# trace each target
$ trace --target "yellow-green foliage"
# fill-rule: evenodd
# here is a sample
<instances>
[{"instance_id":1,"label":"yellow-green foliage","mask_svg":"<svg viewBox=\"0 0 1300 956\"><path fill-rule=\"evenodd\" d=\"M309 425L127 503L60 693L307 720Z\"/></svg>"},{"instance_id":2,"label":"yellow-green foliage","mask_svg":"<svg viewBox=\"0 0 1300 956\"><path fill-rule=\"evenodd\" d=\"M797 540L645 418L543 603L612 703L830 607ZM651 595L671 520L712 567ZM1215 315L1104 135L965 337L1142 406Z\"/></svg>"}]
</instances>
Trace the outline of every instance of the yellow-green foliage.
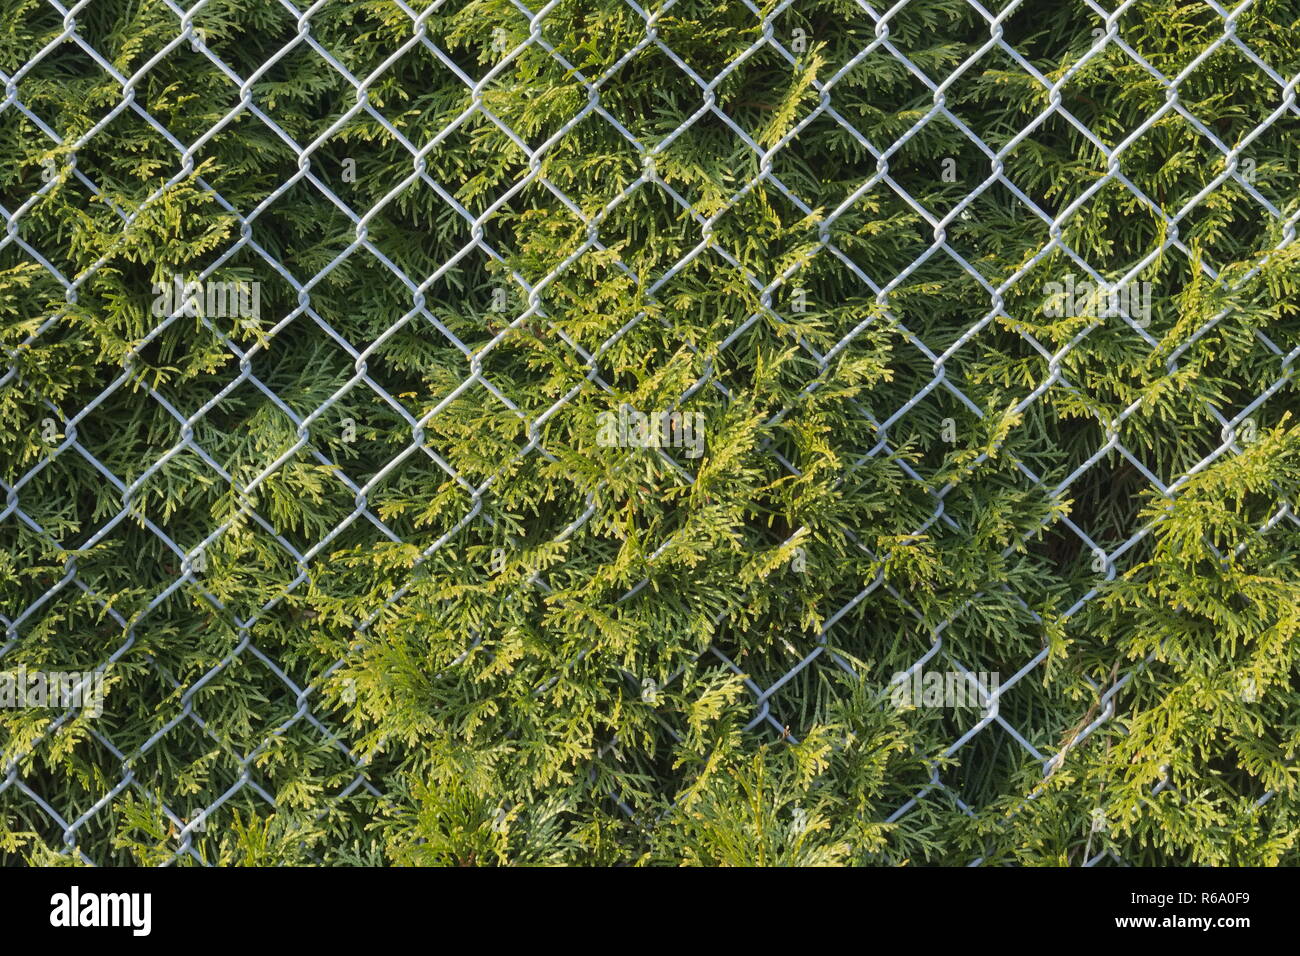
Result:
<instances>
[{"instance_id":1,"label":"yellow-green foliage","mask_svg":"<svg viewBox=\"0 0 1300 956\"><path fill-rule=\"evenodd\" d=\"M1212 5L1146 0L1126 6L1115 41L1081 64L1103 23L1082 4L1023 3L994 27L964 0L921 0L896 7L885 33L862 2L815 0L764 6L696 0L649 6L655 30L624 0L559 0L534 27L512 0L323 3L301 25L278 0L211 0L192 19L217 67L161 0L98 0L77 10L75 32L108 66L65 37L65 20L46 2L10 0L0 21L0 79L19 76L0 105L0 340L8 372L0 380L0 667L71 671L107 665L103 716L0 709L0 860L103 863L468 864L1075 864L1104 852L1137 865L1297 863L1299 431L1291 358L1300 342L1293 217L1300 183L1295 97L1227 40L1179 82L1173 110L1168 83L1225 33ZM1025 675L1003 691L998 714L1040 757L995 721L954 749L980 712L890 707L886 683L931 649L935 667ZM1113 281L1138 266L1153 290L1150 326L1044 310L1045 287L1086 265ZM623 405L704 416L702 457L599 444L598 417ZM152 284L208 272L216 280L261 282L261 318L154 317ZM1292 0L1259 0L1236 18L1233 36L1285 80L1300 71L1300 13ZM1228 168L1222 145L1252 167L1187 205Z\"/></svg>"}]
</instances>

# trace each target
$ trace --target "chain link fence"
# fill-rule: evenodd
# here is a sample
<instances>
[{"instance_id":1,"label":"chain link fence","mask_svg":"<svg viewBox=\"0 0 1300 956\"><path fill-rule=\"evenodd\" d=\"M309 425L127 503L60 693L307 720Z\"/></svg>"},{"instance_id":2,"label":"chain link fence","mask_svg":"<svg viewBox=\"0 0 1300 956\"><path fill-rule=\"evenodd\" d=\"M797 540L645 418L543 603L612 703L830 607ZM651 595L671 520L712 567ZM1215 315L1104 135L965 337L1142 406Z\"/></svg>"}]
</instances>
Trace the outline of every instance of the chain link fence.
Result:
<instances>
[{"instance_id":1,"label":"chain link fence","mask_svg":"<svg viewBox=\"0 0 1300 956\"><path fill-rule=\"evenodd\" d=\"M173 24L169 42L131 57L98 48L90 4L44 0L62 22L20 65L4 64L0 120L40 132L49 161L26 194L5 193L0 251L56 285L64 304L36 317L9 353L1 388L40 387L22 353L62 336L113 259L108 252L70 272L53 249L62 239L39 207L57 189L115 217L123 241L186 187L232 221L236 239L212 245L204 269L151 290L163 302L92 397L41 394L43 456L4 476L0 524L46 541L64 563L29 602L3 609L3 659L58 625L60 606L73 598L92 607L116 640L83 675L88 689L130 663L128 681L152 682L165 696L165 720L79 720L77 707L6 743L0 790L27 807L54 852L88 864L102 863L103 816L133 792L155 801L136 769L183 740L224 767L215 799L159 805L169 824L159 862L212 862L196 845L212 821L242 800L271 811L286 799L260 770L288 737L309 738L330 764L330 787L310 805L319 819L359 796L385 803L385 786L324 693L346 669L349 655L279 658L284 645L258 636L291 607L343 544L414 547L410 575L476 528L495 541L494 498L501 500L522 460L564 465L548 446L547 425L585 389L623 396L607 369L609 355L638 325L669 320L646 308L593 347L555 321L557 282L594 264L656 301L674 297L678 280L702 266L742 274L758 305L721 340L693 343L705 366L671 406L683 409L698 396L730 404L747 336L771 323L798 326L819 268L854 286L868 308L828 344L794 337L809 374L797 397L813 395L859 337L887 328L924 374L886 407L869 391L851 401L872 436L856 460L885 459L929 511L895 547L927 534L972 532L957 472L940 481L903 454L908 416L942 398L941 450L960 420L1009 427L962 465L976 473L1046 396L1075 396L1087 410L1089 384L1070 362L1091 336L1123 333L1130 348L1158 351L1176 381L1187 349L1230 316L1230 305L1183 332L1175 349L1153 330L1145 274L1173 257L1227 290L1254 280L1269 258L1227 278L1185 238L1198 213L1230 189L1259 228L1274 228L1278 254L1295 241L1295 204L1261 187L1252 155L1262 137L1295 129L1297 80L1256 53L1237 29L1251 2L1230 9L1208 1L1219 35L1174 73L1160 69L1125 39L1134 0L1109 8L1083 0L1075 13L1092 24L1076 57L1048 75L1004 30L1026 4L990 8L965 0L975 31L955 65L918 64L893 29L908 7L857 2L846 16L865 39L806 79L804 104L786 126L764 139L724 109L722 90L758 58L801 75L819 35L796 25L797 2L737 4L753 22L752 44L710 73L660 32L677 4L625 7L643 23L643 37L608 65L592 71L550 33L554 4L514 3L515 27L482 31L493 58L476 74L429 27L446 5L390 3L408 38L365 72L317 34L327 3L266 2L261 13L291 35L256 71L239 70L217 40L214 3L159 3ZM1087 680L1094 692L1054 744L1001 703L1043 673L1052 649L1022 655L992 689L947 634L968 603L937 622L884 572L895 557L865 533L852 543L882 570L833 607L782 670L749 667L725 644L713 643L702 658L740 677L752 700L751 731L798 743L806 719L797 688L825 666L873 680L884 698L925 671L957 672L979 695L942 756L959 759L998 730L1050 778L1068 754L1113 720L1127 685L1158 653ZM1271 385L1244 398L1203 404L1221 430L1193 460L1163 472L1120 437L1145 405L1136 399L1114 416L1091 409L1098 441L1060 478L1014 450L1007 461L1029 492L1057 503L1109 461L1136 469L1142 492L1175 499L1189 479L1253 441L1259 413L1291 383L1297 347L1253 328L1253 347L1272 370ZM1121 537L1094 537L1087 513L1053 510L999 550L1005 560L1050 526L1089 562L1093 582L1077 586L1057 619L1063 625L1089 606L1151 537L1159 519L1136 521ZM1071 83L1102 56L1119 56L1157 82L1166 99L1133 129L1096 131L1072 112ZM804 251L773 274L756 274L719 233L719 224L757 192L779 197L809 223ZM1205 62L1231 52L1269 86L1269 112L1230 141L1179 96ZM296 156L297 167L250 208L208 181L201 155L214 141L256 128ZM410 274L387 254L375 226L408 192L437 194L464 243L430 270ZM592 123L614 133L641 171L597 207L548 179L549 155ZM541 275L522 272L493 229L523 190L547 191L584 238ZM409 305L368 342L333 324L315 304L336 273L367 257L403 289ZM1069 227L1099 193L1123 189L1131 213L1158 224L1163 235L1120 270L1093 264L1069 245ZM885 596L911 613L926 643L892 684L837 649L836 632ZM140 636L184 594L234 618L224 655L181 673L138 645ZM1125 174L1126 160L1173 117L1187 123L1217 163L1192 195L1153 195ZM224 384L187 402L141 375L135 360L188 321L200 322L220 344ZM549 130L516 129L494 110L494 87L540 52L582 90L568 121ZM466 400L500 405L516 416L527 438L489 474L470 474L429 437ZM104 131L126 122L171 148L173 164L133 206L122 206L84 159ZM83 560L132 525L148 530L169 558L167 580L127 611L83 571ZM527 407L494 380L492 361L520 332L543 328L577 371L572 387L544 407ZM1073 135L1106 169L1053 207L1009 170L1010 157L1051 125ZM463 97L436 135L419 142L393 120L394 97L373 95L381 80L414 57L459 81ZM389 342L408 332L448 343L463 359L464 375L421 411L374 369ZM695 107L671 130L649 138L606 103L628 69L652 56L695 94ZM225 460L202 438L205 419L233 394L251 395L292 425L293 438L254 464ZM376 491L415 461L451 481L464 507L433 536L411 539L376 502ZM757 172L736 174L725 195L705 204L665 172L678 139L704 123L746 151ZM180 460L233 491L232 508L186 537L139 503L156 477ZM307 268L257 231L268 210L307 188L329 217L346 220L352 241ZM308 140L277 122L274 85L281 59L300 56L355 94ZM991 408L967 382L960 358L996 329L1012 329L1043 370L1007 407ZM896 74L923 92L919 107L898 111L899 135L868 134L837 108L856 68L887 58ZM782 165L805 137L836 135L860 155L858 183L836 203L818 202L786 184ZM511 189L471 199L436 169L439 156L486 126L522 154ZM209 564L227 536L254 537L279 556L276 596L245 611L208 583ZM668 265L650 273L602 231L615 212L650 195L692 236ZM1016 267L992 274L953 233L996 194L1042 231ZM352 365L344 380L328 374L321 395L286 388L258 364L293 324L308 324ZM227 84L227 102L184 130L154 114L178 110L142 88L154 67L181 52ZM951 102L993 59L1021 71L1047 105L1003 118L994 143ZM882 195L918 223L920 239L902 267L865 260L837 236L841 220ZM28 91L59 80L61 58L73 55L120 90L89 127L70 130L32 104ZM282 528L268 490L279 471L308 461L349 504L311 535ZM894 297L919 272L973 284L984 298L958 336L938 336ZM386 172L379 201L360 205L344 185L372 172L363 159L323 173L324 144L359 122L402 149L409 162ZM502 267L484 311L489 337L475 344L445 318L443 279L469 260ZM118 502L75 530L33 509L52 473L74 467L92 475ZM65 804L28 759L72 727L99 756L83 801ZM269 717L248 748L209 726L210 690L253 671ZM129 475L104 450L102 408L165 410L175 434L135 449L147 459ZM968 153L935 166L933 180L956 191L943 208L916 198L895 171L938 125L958 132ZM370 408L397 419L407 438L368 476L318 439L325 429L352 440ZM896 824L940 792L974 815L941 763L886 819ZM1061 345L1036 336L1019 317L1028 302L1047 315L1084 317ZM679 418L654 454L688 487L704 464L673 445ZM631 694L651 702L680 678L620 669ZM354 620L355 647L409 592L407 583ZM599 514L597 486L552 541L574 541ZM1294 533L1300 522L1284 497L1258 532ZM261 315L258 283L283 282L289 305ZM780 542L797 566L812 545L797 527ZM773 444L768 459L793 481L805 472ZM1125 860L1090 841L1083 865ZM1040 624L1037 608L1003 585L1004 598ZM544 595L562 587L540 570L528 582ZM614 603L636 598L649 582L642 579ZM243 336L224 319L253 320ZM665 718L664 732L681 740L682 730ZM1041 284L1046 262L1056 285Z\"/></svg>"}]
</instances>

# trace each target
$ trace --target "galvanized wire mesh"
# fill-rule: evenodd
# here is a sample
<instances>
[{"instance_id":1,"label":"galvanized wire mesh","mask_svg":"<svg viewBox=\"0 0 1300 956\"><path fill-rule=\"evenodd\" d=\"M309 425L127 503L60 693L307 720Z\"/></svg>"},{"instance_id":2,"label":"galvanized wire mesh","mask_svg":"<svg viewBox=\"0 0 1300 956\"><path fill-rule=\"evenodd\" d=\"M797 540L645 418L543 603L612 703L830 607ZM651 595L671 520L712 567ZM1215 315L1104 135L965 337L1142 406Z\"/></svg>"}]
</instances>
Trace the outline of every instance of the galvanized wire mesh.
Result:
<instances>
[{"instance_id":1,"label":"galvanized wire mesh","mask_svg":"<svg viewBox=\"0 0 1300 956\"><path fill-rule=\"evenodd\" d=\"M888 324L932 366L932 377L909 400L882 415L857 405L879 438L866 457L894 454L891 432L932 392L944 391L981 420L1004 411L981 407L948 370L950 359L1007 312L1006 295L1045 258L1061 253L1095 284L1113 290L1135 282L1158 256L1190 255L1178 225L1225 184L1235 183L1254 200L1256 216L1281 223L1279 250L1294 242L1296 221L1261 193L1241 168L1252 143L1277 122L1297 116L1296 77L1282 77L1235 34L1236 22L1250 2L1231 10L1210 2L1223 34L1176 75L1164 75L1126 42L1119 25L1133 0L1111 10L1085 0L1098 25L1089 51L1062 76L1050 80L1003 38L1003 24L1022 4L992 10L968 0L988 33L975 53L941 77L932 77L891 40L890 21L907 0L888 10L857 0L875 38L823 79L813 80L818 103L772 146L761 146L717 104L716 91L728 74L762 53L798 66L797 41L777 28L793 0L769 8L741 0L761 29L757 40L717 76L702 76L659 37L657 26L676 0L654 10L627 3L645 22L644 39L600 75L587 75L548 41L547 18L554 5L515 5L528 30L523 42L501 38L499 62L476 80L429 37L425 22L442 4L419 11L393 0L410 20L410 39L369 75L356 75L313 35L313 18L325 0L306 8L281 0L282 12L296 22L296 36L263 69L296 48L307 48L357 93L313 143L296 143L254 94L261 75L240 75L207 45L198 23L208 3L164 3L175 18L175 37L131 75L121 72L78 29L89 0L70 6L47 0L63 19L63 31L4 80L0 113L20 113L68 157L62 174L85 188L87 197L106 198L94 178L77 168L76 155L121 115L132 115L172 145L179 163L168 181L133 210L113 207L124 231L170 188L196 175L195 152L240 119L253 118L294 149L300 168L256 209L238 209L199 175L196 182L241 226L240 240L216 253L199 281L215 277L236 255L250 255L297 293L298 308L270 322L267 337L302 317L314 322L354 361L355 377L304 415L252 371L255 352L204 320L240 365L224 391L187 413L152 386L137 391L137 401L160 403L177 422L181 438L130 481L114 473L81 439L78 428L109 396L133 386L130 361L97 397L75 409L64 408L53 395L45 403L59 433L47 457L23 473L1 478L6 498L0 522L18 522L40 536L48 532L24 507L42 472L75 456L119 492L122 508L66 553L64 573L31 605L5 612L0 660L23 641L46 605L78 591L95 599L123 636L98 668L105 673L131 650L150 613L183 589L196 590L217 610L224 602L204 586L202 556L236 525L249 523L290 556L293 572L283 583L288 594L308 582L340 533L362 529L376 541L401 541L369 501L370 492L412 456L424 456L464 488L473 504L450 529L422 549L417 566L485 516L484 502L498 492L496 477L471 482L425 441L425 428L464 394L484 390L528 420L485 371L484 358L512 331L547 318L544 291L582 257L609 251L600 232L607 214L639 190L661 191L697 229L699 242L661 275L638 275L615 255L616 266L652 297L692 263L716 258L743 272L747 268L714 236L714 225L758 186L777 191L805 216L814 210L775 173L773 160L817 120L832 120L869 155L859 188L819 221L810 257L836 261L881 308L827 351L799 342L819 371L806 385L813 391L839 354L872 323ZM465 255L505 262L484 231L510 197L505 194L475 213L429 175L426 162L471 118L487 118L527 156L529 172L515 186L542 184L584 224L587 242L538 282L511 274L522 308L512 308L491 343L476 351L463 347L430 310L429 291ZM252 750L227 753L238 771L221 797L201 807L167 806L172 856L207 862L194 846L195 836L225 803L247 790L270 808L277 800L259 778L259 758L289 731L309 729L352 766L332 800L363 792L383 798L345 736L318 707L320 691L344 659L300 679L259 646L254 634L274 603L239 621L239 641L199 679L180 682L160 667L154 678L174 691L174 717L146 738L119 745L115 732L91 723L87 731L120 768L91 806L56 806L24 778L21 761L76 716L70 710L17 752L5 753L0 791L15 790L38 807L63 835L62 853L97 862L79 848L79 836L111 802L137 784L130 762L150 753L181 725L227 748L209 729L194 697L233 663L257 661L273 676L293 710ZM312 290L351 256L384 258L367 233L375 212L411 188L436 190L473 236L460 255L429 276L393 272L410 294L410 310L373 343L351 343L312 309ZM146 517L143 522L176 558L174 579L129 620L103 601L79 573L79 554L100 544L132 517L132 497L169 459L192 453L245 499L244 511L212 526L202 540L181 542ZM1111 146L1068 110L1060 92L1094 56L1117 49L1156 78L1168 93L1165 105ZM761 172L743 182L723 207L706 215L657 175L655 162L691 124L706 116L719 121L755 154ZM367 358L397 329L425 320L462 349L470 372L436 407L416 417L367 370ZM535 146L492 113L484 94L527 48L546 50L582 85L589 97L568 123ZM137 84L156 62L183 46L200 54L238 90L238 102L195 141L180 140L136 99ZM355 242L311 276L296 275L254 237L252 224L263 209L304 180L355 226ZM1006 173L1003 159L1050 119L1064 120L1106 157L1109 171L1059 212L1047 213ZM238 479L195 440L195 426L223 395L251 386L294 424L299 441L247 480ZM1180 83L1222 47L1238 51L1275 85L1275 110L1248 135L1230 146L1179 101ZM1276 381L1242 407L1208 408L1223 430L1215 449L1182 473L1156 474L1118 438L1120 427L1140 403L1099 424L1108 440L1063 481L1049 483L1021 460L1014 468L1047 498L1058 499L1103 457L1121 455L1161 494L1171 494L1214 461L1241 451L1237 430L1290 380L1296 355L1257 330L1258 345L1276 360ZM1101 189L1118 184L1167 228L1165 239L1123 275L1106 277L1064 243L1063 227ZM547 152L585 121L615 128L642 160L643 174L596 216L545 179ZM1186 203L1166 208L1125 177L1122 160L1167 113L1181 115L1222 157L1222 171ZM1051 104L995 150L948 108L945 97L991 50L1001 52L1041 86ZM411 142L366 95L379 76L417 50L457 75L470 95L465 111L428 143ZM304 549L250 504L257 489L304 448L356 501L346 521ZM602 92L645 50L661 53L698 87L699 108L681 127L653 143L633 135L602 103ZM52 52L73 45L121 87L121 100L70 142L24 103L24 82ZM356 209L312 169L318 146L358 116L373 121L409 152L410 168L394 172L392 189L376 208ZM890 159L935 121L955 126L988 162L979 182L945 213L928 210L890 175ZM837 83L870 57L890 57L932 93L932 106L893 142L875 142L836 111ZM990 280L948 238L947 229L993 187L1004 188L1045 227L1049 238L1018 270ZM310 444L312 431L353 388L405 418L410 444L368 480L354 481L340 463ZM871 191L891 192L925 221L934 239L905 269L883 276L837 246L832 234L838 218ZM947 348L926 344L891 307L891 293L930 259L977 282L987 293L987 306ZM766 727L797 741L798 724L785 714L780 692L817 663L856 671L828 642L837 623L881 589L910 606L882 574L828 616L814 645L776 679L758 680L718 646L707 652L744 680L754 704L750 730ZM952 741L947 755L959 754L976 736L1000 728L1050 775L1069 752L1110 720L1133 669L1094 685L1098 702L1059 750L1044 750L999 711L997 698L1037 673L1050 653L1044 646L985 700L983 713ZM0 208L6 226L0 249L17 249L61 285L70 309L104 261L72 276L59 271L29 234L28 213L56 183L49 180L17 208ZM1077 390L1063 370L1064 358L1105 322L1123 321L1151 349L1159 344L1138 317L1101 316L1059 350L1019 333L1046 360L1047 376L1011 410L1023 414L1051 390ZM747 275L763 306L734 330L723 350L764 317L782 317L805 264L797 263L778 276ZM1084 520L1066 516L1060 522L1100 564L1100 579L1111 580L1153 528L1149 522L1109 549L1090 537ZM933 513L914 533L939 525L959 530L961 517L944 506L954 484L934 488L904 461L897 466L933 500ZM912 665L972 672L945 647L946 621L934 626L913 610L931 645ZM642 314L593 351L557 332L595 385L612 392L599 365L605 352L641 320ZM575 389L528 423L529 441L517 455L551 457L541 437L543 427L579 390ZM887 819L902 820L925 795L948 786L938 766L929 782ZM725 382L706 374L681 395L684 402L702 388L729 396ZM356 626L359 636L407 592L403 586ZM26 345L55 332L66 314L45 315ZM176 307L134 348L141 349L182 315ZM1284 503L1260 530L1300 520ZM1076 595L1067 619L1097 597L1099 584ZM574 535L592 518L594 507L574 517L559 539ZM659 451L690 482L693 462ZM21 374L13 352L1 388ZM1192 342L1225 317L1226 309L1188 337ZM1217 282L1214 265L1198 259L1199 269ZM625 673L631 687L642 688L645 675ZM1181 348L1167 360L1170 373L1177 371ZM799 469L772 451L790 475ZM1085 861L1092 866L1110 855L1101 851ZM540 573L532 584L550 588Z\"/></svg>"}]
</instances>

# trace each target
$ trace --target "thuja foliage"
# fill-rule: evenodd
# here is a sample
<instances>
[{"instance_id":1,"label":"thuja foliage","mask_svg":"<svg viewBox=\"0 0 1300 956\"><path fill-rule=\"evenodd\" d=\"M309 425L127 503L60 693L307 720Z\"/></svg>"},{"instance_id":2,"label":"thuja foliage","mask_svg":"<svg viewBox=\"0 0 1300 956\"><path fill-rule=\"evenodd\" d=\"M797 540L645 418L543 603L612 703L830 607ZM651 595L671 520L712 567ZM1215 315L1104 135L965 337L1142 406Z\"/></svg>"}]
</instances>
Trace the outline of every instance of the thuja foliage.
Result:
<instances>
[{"instance_id":1,"label":"thuja foliage","mask_svg":"<svg viewBox=\"0 0 1300 956\"><path fill-rule=\"evenodd\" d=\"M70 16L46 0L9 0L0 23L0 205L0 337L9 370L0 381L2 667L104 673L104 713L0 709L0 858L46 864L1084 864L1280 864L1300 861L1297 658L1300 435L1295 412L1297 136L1300 11L1292 1L1258 0L1233 15L1205 2L1138 0L1107 24L1091 5L918 0L891 9L845 0L634 5L617 0L451 2L212 0L190 14L163 0L99 0ZM889 677L924 660L923 668L1001 674L996 717L980 707L893 707ZM621 407L703 415L704 455L599 441L598 422ZM156 312L157 287L179 277L260 284L257 316ZM1091 277L1151 284L1150 321L1050 305L1046 285Z\"/></svg>"}]
</instances>

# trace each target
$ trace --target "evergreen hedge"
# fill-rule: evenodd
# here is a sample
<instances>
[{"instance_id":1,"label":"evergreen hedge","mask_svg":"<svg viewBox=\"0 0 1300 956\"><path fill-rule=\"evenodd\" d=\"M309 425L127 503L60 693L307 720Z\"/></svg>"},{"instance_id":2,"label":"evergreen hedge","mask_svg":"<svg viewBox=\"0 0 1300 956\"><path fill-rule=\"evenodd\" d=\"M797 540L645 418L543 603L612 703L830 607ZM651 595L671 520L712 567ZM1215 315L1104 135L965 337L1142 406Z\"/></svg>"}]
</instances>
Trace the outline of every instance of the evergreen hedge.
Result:
<instances>
[{"instance_id":1,"label":"evergreen hedge","mask_svg":"<svg viewBox=\"0 0 1300 956\"><path fill-rule=\"evenodd\" d=\"M35 863L644 864L1294 864L1298 861L1297 492L1300 457L1292 360L1300 340L1295 259L1300 12L1294 2L1259 0L1232 12L1185 0L1134 0L1108 26L1098 5L917 0L890 9L842 0L753 3L510 2L210 0L191 14L165 0L97 0L68 15L47 0L8 0L0 26L0 206L0 335L10 371L0 383L2 667L70 671L107 666L103 715L0 709L0 859ZM1001 674L999 710L891 706L889 679L933 651L926 667ZM1152 284L1150 325L1051 308L1045 286L1088 271ZM602 444L598 422L622 405L703 416L704 455ZM155 285L180 276L260 283L260 320L155 314Z\"/></svg>"}]
</instances>

